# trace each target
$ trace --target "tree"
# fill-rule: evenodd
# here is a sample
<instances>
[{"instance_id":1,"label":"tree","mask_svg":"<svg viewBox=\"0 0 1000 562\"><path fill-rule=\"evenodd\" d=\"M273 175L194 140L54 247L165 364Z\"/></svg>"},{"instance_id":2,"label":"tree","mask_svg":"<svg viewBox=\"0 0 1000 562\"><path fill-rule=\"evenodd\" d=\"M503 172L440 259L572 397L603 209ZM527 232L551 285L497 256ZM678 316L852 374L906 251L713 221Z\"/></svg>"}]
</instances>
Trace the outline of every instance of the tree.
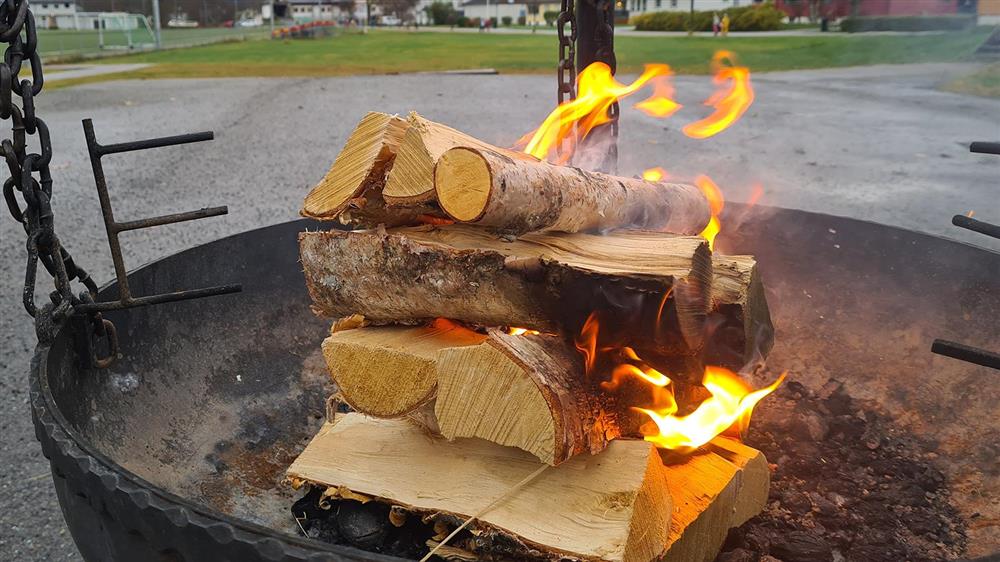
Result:
<instances>
[{"instance_id":1,"label":"tree","mask_svg":"<svg viewBox=\"0 0 1000 562\"><path fill-rule=\"evenodd\" d=\"M435 1L425 8L428 17L434 25L453 25L457 22L458 16L458 12L450 2Z\"/></svg>"}]
</instances>

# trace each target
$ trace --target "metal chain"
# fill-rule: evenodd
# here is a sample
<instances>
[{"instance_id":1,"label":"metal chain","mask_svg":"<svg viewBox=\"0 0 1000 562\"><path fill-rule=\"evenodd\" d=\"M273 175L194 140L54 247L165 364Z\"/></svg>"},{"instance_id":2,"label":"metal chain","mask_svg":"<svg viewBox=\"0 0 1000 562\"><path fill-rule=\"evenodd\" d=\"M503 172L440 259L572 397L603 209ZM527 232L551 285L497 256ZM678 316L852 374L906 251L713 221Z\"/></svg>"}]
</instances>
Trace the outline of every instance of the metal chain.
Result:
<instances>
[{"instance_id":1,"label":"metal chain","mask_svg":"<svg viewBox=\"0 0 1000 562\"><path fill-rule=\"evenodd\" d=\"M561 0L561 9L557 21L557 29L559 44L559 61L557 69L558 84L557 95L558 105L566 101L575 99L575 84L576 80L575 61L575 47L577 39L577 27L575 13L575 0ZM566 28L568 24L570 32L567 37Z\"/></svg>"},{"instance_id":2,"label":"metal chain","mask_svg":"<svg viewBox=\"0 0 1000 562\"><path fill-rule=\"evenodd\" d=\"M0 140L0 151L8 166L10 175L3 184L3 196L13 218L24 226L26 234L27 262L22 300L28 314L40 321L39 313L59 324L71 315L76 304L95 301L98 287L84 269L79 267L61 244L54 228L54 219L51 207L52 180L49 165L53 156L49 130L44 120L36 115L34 99L42 90L44 83L43 67L37 49L37 36L34 18L27 0L1 0L0 5L0 42L8 44L0 66L0 118L12 123L12 138ZM35 301L35 282L39 261L54 280L55 291L50 295L51 305L40 308ZM113 338L113 325L96 313L88 318L94 334L111 342ZM37 134L39 153L28 152L27 139ZM73 294L71 283L77 279L87 289L78 296ZM24 61L30 65L31 79L19 77ZM110 359L117 351L109 348L111 354L103 359L95 358L95 364L110 364ZM14 95L20 98L20 108L15 104ZM17 199L18 192L24 203L23 208Z\"/></svg>"}]
</instances>

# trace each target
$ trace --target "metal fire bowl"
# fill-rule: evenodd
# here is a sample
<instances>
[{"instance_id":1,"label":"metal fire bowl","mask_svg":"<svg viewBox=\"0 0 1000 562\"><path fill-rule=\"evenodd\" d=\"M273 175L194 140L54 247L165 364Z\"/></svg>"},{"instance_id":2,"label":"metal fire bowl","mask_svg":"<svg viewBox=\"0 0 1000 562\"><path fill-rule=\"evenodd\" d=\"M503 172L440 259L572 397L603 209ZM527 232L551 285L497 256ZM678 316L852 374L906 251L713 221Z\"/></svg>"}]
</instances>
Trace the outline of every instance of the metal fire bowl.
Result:
<instances>
[{"instance_id":1,"label":"metal fire bowl","mask_svg":"<svg viewBox=\"0 0 1000 562\"><path fill-rule=\"evenodd\" d=\"M65 327L52 342L38 346L31 370L31 401L37 436L51 465L55 486L68 527L86 560L180 560L393 560L387 557L299 538L289 510L293 494L282 482L284 470L322 423L328 381L318 347L329 325L311 314L298 260L296 233L320 225L298 221L247 232L203 245L140 268L128 276L134 292L142 296L238 279L246 289L242 294L135 309L109 315L118 326L124 356L109 371L80 371L75 362L71 335ZM970 518L971 551L982 553L1000 550L1000 467L997 463L1000 432L994 419L1000 399L997 373L929 353L934 337L1000 349L1000 255L932 236L860 221L792 210L731 205L725 228L739 235L719 240L721 250L758 255L778 335L768 368L784 371L808 386L817 387L831 378L841 379L856 398L872 400L936 452L960 511ZM114 286L103 291L111 299Z\"/></svg>"}]
</instances>

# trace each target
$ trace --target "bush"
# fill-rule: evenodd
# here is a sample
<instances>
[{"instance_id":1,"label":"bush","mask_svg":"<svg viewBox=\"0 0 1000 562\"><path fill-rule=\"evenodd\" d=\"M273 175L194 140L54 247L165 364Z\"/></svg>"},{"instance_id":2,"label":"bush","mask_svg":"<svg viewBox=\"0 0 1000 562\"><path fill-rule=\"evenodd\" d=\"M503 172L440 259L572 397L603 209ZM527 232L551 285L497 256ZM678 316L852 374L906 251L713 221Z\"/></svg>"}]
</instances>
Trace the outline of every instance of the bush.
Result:
<instances>
[{"instance_id":1,"label":"bush","mask_svg":"<svg viewBox=\"0 0 1000 562\"><path fill-rule=\"evenodd\" d=\"M503 26L509 26L511 25L513 20L512 17L508 16L502 16L501 21Z\"/></svg>"},{"instance_id":2,"label":"bush","mask_svg":"<svg viewBox=\"0 0 1000 562\"><path fill-rule=\"evenodd\" d=\"M526 24L526 17L524 16L519 16L517 19L517 24L520 26L525 26Z\"/></svg>"},{"instance_id":3,"label":"bush","mask_svg":"<svg viewBox=\"0 0 1000 562\"><path fill-rule=\"evenodd\" d=\"M424 9L434 25L454 25L457 21L458 17L458 13L450 2L445 2L435 1Z\"/></svg>"},{"instance_id":4,"label":"bush","mask_svg":"<svg viewBox=\"0 0 1000 562\"><path fill-rule=\"evenodd\" d=\"M560 11L546 11L542 14L547 26L553 26L558 18Z\"/></svg>"},{"instance_id":5,"label":"bush","mask_svg":"<svg viewBox=\"0 0 1000 562\"><path fill-rule=\"evenodd\" d=\"M976 21L976 15L963 15L906 16L872 16L843 18L840 23L840 30L846 32L891 31L921 31L944 30L965 30L974 26Z\"/></svg>"},{"instance_id":6,"label":"bush","mask_svg":"<svg viewBox=\"0 0 1000 562\"><path fill-rule=\"evenodd\" d=\"M631 22L638 31L712 31L713 11L695 11L693 21L689 12L656 12L632 17ZM721 18L723 14L728 14L730 19L730 31L767 31L780 29L785 16L784 12L775 8L771 2L742 7L730 8L718 12Z\"/></svg>"}]
</instances>

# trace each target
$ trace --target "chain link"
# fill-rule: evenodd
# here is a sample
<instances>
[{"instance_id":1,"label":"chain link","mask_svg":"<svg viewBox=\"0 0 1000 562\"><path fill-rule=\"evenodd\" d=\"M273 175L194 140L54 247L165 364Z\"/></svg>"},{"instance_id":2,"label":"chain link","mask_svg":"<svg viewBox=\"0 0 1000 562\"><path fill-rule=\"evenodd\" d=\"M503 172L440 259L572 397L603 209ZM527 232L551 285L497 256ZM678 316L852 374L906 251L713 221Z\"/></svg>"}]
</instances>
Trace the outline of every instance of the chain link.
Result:
<instances>
[{"instance_id":1,"label":"chain link","mask_svg":"<svg viewBox=\"0 0 1000 562\"><path fill-rule=\"evenodd\" d=\"M23 291L23 304L28 314L38 319L40 313L51 316L51 320L60 323L71 315L76 304L94 301L98 287L84 269L78 266L62 245L55 231L51 201L53 184L49 166L53 155L49 130L44 120L36 115L34 99L42 90L44 83L43 67L37 48L37 36L34 18L26 0L1 0L0 5L0 41L7 44L0 67L0 119L10 121L12 128L11 138L0 141L0 152L8 167L10 175L3 184L3 196L12 217L24 227L26 234L27 261ZM35 283L39 261L53 279L55 290L50 296L51 306L38 307L35 297ZM87 318L94 335L109 342L109 356L95 359L94 364L107 366L116 351L111 343L113 334L108 329L109 322L96 313ZM29 136L37 136L39 152L28 152L27 143ZM74 279L82 283L86 290L78 296L73 294L71 284ZM20 77L24 62L29 63L31 78ZM20 98L20 108L15 103L15 95ZM23 207L18 200L18 193L24 203Z\"/></svg>"},{"instance_id":2,"label":"chain link","mask_svg":"<svg viewBox=\"0 0 1000 562\"><path fill-rule=\"evenodd\" d=\"M559 45L559 61L557 69L558 79L557 100L559 104L575 99L576 72L575 67L575 47L577 39L577 28L575 12L575 0L561 0L561 10L557 19L557 29ZM566 34L566 26L569 26L570 35Z\"/></svg>"},{"instance_id":3,"label":"chain link","mask_svg":"<svg viewBox=\"0 0 1000 562\"><path fill-rule=\"evenodd\" d=\"M614 0L596 0L597 11L601 20L595 28L597 49L595 56L596 60L604 62L609 66L612 74L616 74L617 64L614 48ZM617 140L619 132L619 120L620 106L616 100L610 108L608 114L612 140L609 144L607 158L603 167L608 172L616 172L618 159L618 147Z\"/></svg>"}]
</instances>

